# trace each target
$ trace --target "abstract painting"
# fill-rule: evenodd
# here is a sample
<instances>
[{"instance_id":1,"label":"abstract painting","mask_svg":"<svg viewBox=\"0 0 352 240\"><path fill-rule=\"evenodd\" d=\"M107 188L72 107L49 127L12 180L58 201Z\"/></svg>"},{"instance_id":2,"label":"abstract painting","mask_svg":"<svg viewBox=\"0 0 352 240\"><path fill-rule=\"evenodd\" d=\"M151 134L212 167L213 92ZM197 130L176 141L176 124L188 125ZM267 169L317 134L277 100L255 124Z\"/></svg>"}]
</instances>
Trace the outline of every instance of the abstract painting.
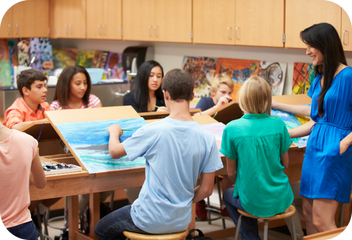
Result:
<instances>
[{"instance_id":1,"label":"abstract painting","mask_svg":"<svg viewBox=\"0 0 352 240\"><path fill-rule=\"evenodd\" d=\"M105 67L106 72L109 68L111 70L111 74L110 79L125 79L122 63L122 54L120 53L114 52L110 52L107 59Z\"/></svg>"},{"instance_id":2,"label":"abstract painting","mask_svg":"<svg viewBox=\"0 0 352 240\"><path fill-rule=\"evenodd\" d=\"M147 124L143 118L133 118L129 119L123 119L99 121L68 123L55 124L68 144L73 151L90 174L100 172L141 167L145 167L145 158L140 158L130 162L127 155L119 159L111 159L108 149L109 135L106 128L113 124L119 124L124 129L132 129L132 131L124 131L119 140L122 142L131 137L134 132L141 127Z\"/></svg>"},{"instance_id":3,"label":"abstract painting","mask_svg":"<svg viewBox=\"0 0 352 240\"><path fill-rule=\"evenodd\" d=\"M292 94L306 94L308 91L311 84L315 77L315 73L313 64L311 63L303 63L296 62L294 65L293 77L292 86Z\"/></svg>"},{"instance_id":4,"label":"abstract painting","mask_svg":"<svg viewBox=\"0 0 352 240\"><path fill-rule=\"evenodd\" d=\"M100 64L101 57L103 53L102 51L98 51L92 50L94 51L83 50L79 50L78 53L76 60L76 64L85 68L98 68Z\"/></svg>"},{"instance_id":5,"label":"abstract painting","mask_svg":"<svg viewBox=\"0 0 352 240\"><path fill-rule=\"evenodd\" d=\"M8 44L6 39L0 39L0 86L9 87L12 85L11 76L11 67L9 55Z\"/></svg>"},{"instance_id":6,"label":"abstract painting","mask_svg":"<svg viewBox=\"0 0 352 240\"><path fill-rule=\"evenodd\" d=\"M263 78L270 84L272 91L272 95L282 95L283 92L284 82L286 74L287 63L271 62L265 61L261 61L259 70L258 75L259 76Z\"/></svg>"},{"instance_id":7,"label":"abstract painting","mask_svg":"<svg viewBox=\"0 0 352 240\"><path fill-rule=\"evenodd\" d=\"M63 69L67 67L68 66L74 66L78 53L78 49L74 48L67 48L63 49L53 49L53 55L54 69L62 68Z\"/></svg>"},{"instance_id":8,"label":"abstract painting","mask_svg":"<svg viewBox=\"0 0 352 240\"><path fill-rule=\"evenodd\" d=\"M249 78L251 76L257 76L258 74L260 61L258 60L250 60L234 59L222 58L218 58L218 60L216 70L216 74L220 74L224 72L232 78L234 82L234 90L232 95L232 99L238 99L237 93L243 84L245 80Z\"/></svg>"},{"instance_id":9,"label":"abstract painting","mask_svg":"<svg viewBox=\"0 0 352 240\"><path fill-rule=\"evenodd\" d=\"M51 40L50 38L30 38L30 56L31 58L35 57L34 61L31 66L32 69L38 70L42 72L47 75L53 75L54 64L53 63L53 58Z\"/></svg>"},{"instance_id":10,"label":"abstract painting","mask_svg":"<svg viewBox=\"0 0 352 240\"><path fill-rule=\"evenodd\" d=\"M216 68L217 62L217 58L203 57L193 57L185 56L183 60L182 69L190 73L194 81L195 86L194 93L196 98L207 97L211 96L210 90L211 84L211 80L215 75Z\"/></svg>"}]
</instances>

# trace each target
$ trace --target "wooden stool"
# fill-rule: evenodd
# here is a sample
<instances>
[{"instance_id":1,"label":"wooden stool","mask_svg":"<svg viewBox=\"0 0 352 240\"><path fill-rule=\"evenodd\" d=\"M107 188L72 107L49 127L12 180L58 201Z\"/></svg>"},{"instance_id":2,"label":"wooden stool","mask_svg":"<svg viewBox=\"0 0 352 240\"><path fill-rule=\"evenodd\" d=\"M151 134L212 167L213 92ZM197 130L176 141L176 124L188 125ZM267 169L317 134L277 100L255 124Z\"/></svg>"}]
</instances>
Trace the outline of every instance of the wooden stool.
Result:
<instances>
[{"instance_id":1,"label":"wooden stool","mask_svg":"<svg viewBox=\"0 0 352 240\"><path fill-rule=\"evenodd\" d=\"M180 240L186 238L189 232L188 230L184 230L186 231L175 233L158 235L144 234L131 232L127 231L123 231L123 234L128 238L132 240Z\"/></svg>"},{"instance_id":2,"label":"wooden stool","mask_svg":"<svg viewBox=\"0 0 352 240\"><path fill-rule=\"evenodd\" d=\"M268 222L269 220L284 219L290 217L294 215L296 211L295 207L291 205L290 207L285 210L285 212L275 215L271 217L260 217L254 216L246 212L242 211L238 209L239 214L240 212L240 217L239 217L237 226L236 227L235 240L238 240L240 230L241 226L241 221L242 216L249 217L249 218L262 219L264 220L264 240L267 240L268 238ZM290 221L292 222L292 239L296 240L296 236L295 231L294 221Z\"/></svg>"}]
</instances>

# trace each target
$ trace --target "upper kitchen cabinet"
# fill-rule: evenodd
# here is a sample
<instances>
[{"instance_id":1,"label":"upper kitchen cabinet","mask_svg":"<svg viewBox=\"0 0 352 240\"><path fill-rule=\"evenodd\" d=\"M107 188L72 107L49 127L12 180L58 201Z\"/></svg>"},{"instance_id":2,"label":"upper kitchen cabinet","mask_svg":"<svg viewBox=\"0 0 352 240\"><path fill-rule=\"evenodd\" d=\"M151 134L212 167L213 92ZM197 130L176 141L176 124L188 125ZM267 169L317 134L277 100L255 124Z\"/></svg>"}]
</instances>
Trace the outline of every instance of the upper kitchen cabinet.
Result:
<instances>
[{"instance_id":1,"label":"upper kitchen cabinet","mask_svg":"<svg viewBox=\"0 0 352 240\"><path fill-rule=\"evenodd\" d=\"M51 0L50 5L51 3L50 9L53 16L51 19L51 28L53 29L51 37L56 38L86 38L86 0Z\"/></svg>"},{"instance_id":2,"label":"upper kitchen cabinet","mask_svg":"<svg viewBox=\"0 0 352 240\"><path fill-rule=\"evenodd\" d=\"M235 24L235 45L270 47L283 47L284 45L283 41L284 25L284 0L267 0L263 1L253 0L236 0Z\"/></svg>"},{"instance_id":3,"label":"upper kitchen cabinet","mask_svg":"<svg viewBox=\"0 0 352 240\"><path fill-rule=\"evenodd\" d=\"M0 30L0 38L11 38L13 34L12 27L12 13L13 11L12 6L11 8L7 10L7 11L3 17L1 21Z\"/></svg>"},{"instance_id":4,"label":"upper kitchen cabinet","mask_svg":"<svg viewBox=\"0 0 352 240\"><path fill-rule=\"evenodd\" d=\"M216 44L231 45L235 44L235 0L193 0L193 43L210 44Z\"/></svg>"},{"instance_id":5,"label":"upper kitchen cabinet","mask_svg":"<svg viewBox=\"0 0 352 240\"><path fill-rule=\"evenodd\" d=\"M300 37L300 32L308 27L312 26L314 24L325 22L329 23L334 26L337 31L339 32L341 28L341 7L336 4L329 1L321 0L286 0L286 11L285 9L286 17L286 40L285 47L290 48L306 48Z\"/></svg>"},{"instance_id":6,"label":"upper kitchen cabinet","mask_svg":"<svg viewBox=\"0 0 352 240\"><path fill-rule=\"evenodd\" d=\"M7 38L11 37L15 38L24 37L49 37L49 0L31 0L27 1L20 2L11 7L6 13L3 20L1 22L0 37Z\"/></svg>"},{"instance_id":7,"label":"upper kitchen cabinet","mask_svg":"<svg viewBox=\"0 0 352 240\"><path fill-rule=\"evenodd\" d=\"M121 15L121 0L87 0L87 39L106 39L117 40L121 39L122 16Z\"/></svg>"},{"instance_id":8,"label":"upper kitchen cabinet","mask_svg":"<svg viewBox=\"0 0 352 240\"><path fill-rule=\"evenodd\" d=\"M352 51L352 40L351 36L352 32L351 21L349 17L346 12L342 9L342 36L341 38L344 50L347 51Z\"/></svg>"},{"instance_id":9,"label":"upper kitchen cabinet","mask_svg":"<svg viewBox=\"0 0 352 240\"><path fill-rule=\"evenodd\" d=\"M192 18L192 0L123 0L122 6L123 18L123 39L126 40L152 41L173 42L182 42L189 43L191 42Z\"/></svg>"}]
</instances>

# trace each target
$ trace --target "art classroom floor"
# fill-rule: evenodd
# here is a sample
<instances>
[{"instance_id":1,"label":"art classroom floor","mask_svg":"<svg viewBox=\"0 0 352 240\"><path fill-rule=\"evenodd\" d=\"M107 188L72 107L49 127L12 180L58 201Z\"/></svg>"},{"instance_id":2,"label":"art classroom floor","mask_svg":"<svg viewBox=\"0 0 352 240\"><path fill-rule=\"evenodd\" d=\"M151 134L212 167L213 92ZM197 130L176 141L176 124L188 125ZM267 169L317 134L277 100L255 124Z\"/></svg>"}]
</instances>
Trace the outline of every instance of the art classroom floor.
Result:
<instances>
[{"instance_id":1,"label":"art classroom floor","mask_svg":"<svg viewBox=\"0 0 352 240\"><path fill-rule=\"evenodd\" d=\"M203 233L220 230L223 229L221 219L218 220L214 221L210 224L209 225L207 221L196 221L196 228L201 230ZM291 236L287 234L272 230L269 230L269 239L272 240L291 240ZM218 207L219 206L218 195L217 189L214 189L212 196L210 197L210 201L211 205ZM58 230L48 227L49 235L53 240L55 236L59 236L60 234L60 230ZM63 220L59 220L54 222L54 221L50 223L50 225L58 227L63 227L64 225ZM226 223L226 227L228 228L233 227L235 226L231 219L229 218L225 219ZM222 240L233 240L234 238L235 237L231 237L227 238L223 238ZM263 231L260 231L260 236L263 240ZM216 218L216 216L215 212L211 215Z\"/></svg>"}]
</instances>

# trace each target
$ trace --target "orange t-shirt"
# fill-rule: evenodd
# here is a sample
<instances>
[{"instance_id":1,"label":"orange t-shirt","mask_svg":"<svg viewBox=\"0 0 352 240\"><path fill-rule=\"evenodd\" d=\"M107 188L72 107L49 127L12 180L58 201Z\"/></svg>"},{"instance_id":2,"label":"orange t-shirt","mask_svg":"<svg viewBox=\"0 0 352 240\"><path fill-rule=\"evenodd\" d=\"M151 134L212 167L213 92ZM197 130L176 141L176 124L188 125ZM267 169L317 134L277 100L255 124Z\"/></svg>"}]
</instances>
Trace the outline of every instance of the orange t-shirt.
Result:
<instances>
[{"instance_id":1,"label":"orange t-shirt","mask_svg":"<svg viewBox=\"0 0 352 240\"><path fill-rule=\"evenodd\" d=\"M50 105L46 102L39 104L38 107L37 111L35 112L27 105L23 98L17 98L11 106L6 110L3 123L5 126L11 129L13 125L24 122L29 121L33 121L45 119L45 117L44 112L47 111L51 110Z\"/></svg>"},{"instance_id":2,"label":"orange t-shirt","mask_svg":"<svg viewBox=\"0 0 352 240\"><path fill-rule=\"evenodd\" d=\"M28 207L30 203L29 188L29 177L33 158L34 158L37 152L38 143L33 137L17 130L12 130L12 134L5 140L0 143L0 187L1 191L0 198L0 216L6 228L13 227L31 221L31 216Z\"/></svg>"}]
</instances>

